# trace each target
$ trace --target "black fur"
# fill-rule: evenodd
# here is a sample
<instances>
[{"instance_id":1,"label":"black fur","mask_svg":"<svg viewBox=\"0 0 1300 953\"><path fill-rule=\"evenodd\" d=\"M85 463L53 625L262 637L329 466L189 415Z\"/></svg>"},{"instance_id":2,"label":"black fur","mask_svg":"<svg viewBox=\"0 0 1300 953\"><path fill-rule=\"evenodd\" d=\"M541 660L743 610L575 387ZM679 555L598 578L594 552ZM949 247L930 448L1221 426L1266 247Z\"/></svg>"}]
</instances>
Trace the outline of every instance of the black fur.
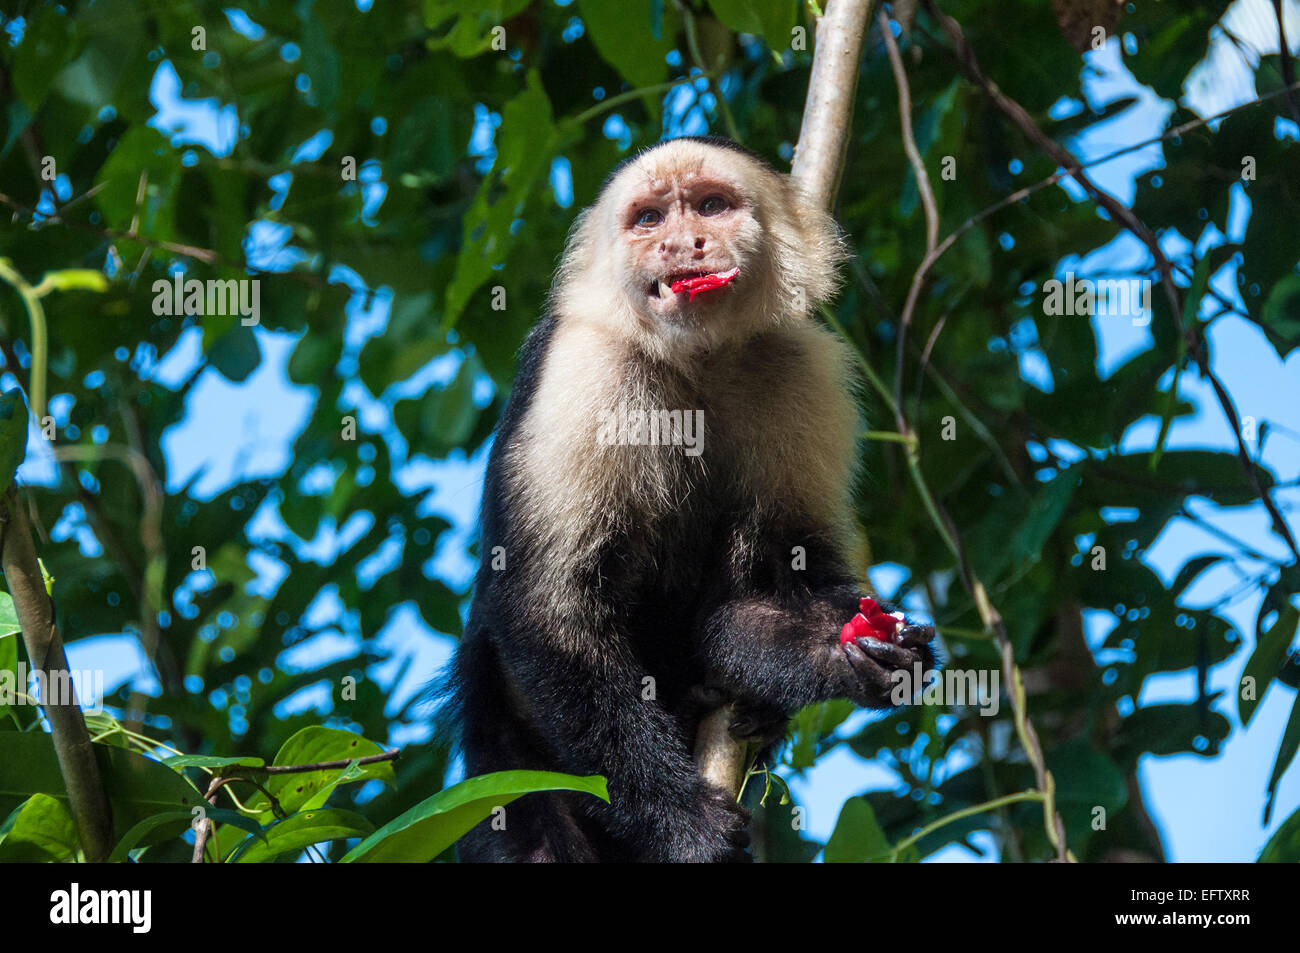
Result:
<instances>
[{"instance_id":1,"label":"black fur","mask_svg":"<svg viewBox=\"0 0 1300 953\"><path fill-rule=\"evenodd\" d=\"M704 784L691 757L704 685L716 686L739 704L735 733L769 743L780 736L790 715L805 704L841 696L872 707L888 706L890 668L934 663L926 632L917 629L891 653L840 648L840 628L858 610L859 587L828 527L804 525L731 489L723 463L711 461L709 485L687 495L677 513L653 525L628 525L589 565L564 566L582 603L561 620L547 611L533 571L550 556L524 534L509 506L507 454L539 383L542 361L556 328L550 317L533 329L522 351L519 373L489 460L482 510L481 560L469 622L454 666L467 775L510 769L541 769L607 777L612 804L583 794L529 794L506 807L506 828L480 824L458 846L463 861L716 861L745 859L747 815L729 796ZM792 545L807 547L807 568L796 572L789 563ZM505 547L506 569L491 568L493 548ZM658 697L643 699L644 677L653 676Z\"/></svg>"}]
</instances>

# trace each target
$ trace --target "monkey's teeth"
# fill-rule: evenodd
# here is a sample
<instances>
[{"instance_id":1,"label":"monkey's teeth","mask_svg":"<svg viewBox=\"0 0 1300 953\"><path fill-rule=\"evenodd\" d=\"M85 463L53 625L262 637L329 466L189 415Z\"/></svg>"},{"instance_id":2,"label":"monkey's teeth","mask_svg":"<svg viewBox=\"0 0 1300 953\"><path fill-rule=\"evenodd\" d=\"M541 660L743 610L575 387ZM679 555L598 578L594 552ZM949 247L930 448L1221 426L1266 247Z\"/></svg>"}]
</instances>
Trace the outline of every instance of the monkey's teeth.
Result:
<instances>
[{"instance_id":1,"label":"monkey's teeth","mask_svg":"<svg viewBox=\"0 0 1300 953\"><path fill-rule=\"evenodd\" d=\"M658 286L659 297L664 299L672 297L673 293L670 286L667 282L660 280Z\"/></svg>"}]
</instances>

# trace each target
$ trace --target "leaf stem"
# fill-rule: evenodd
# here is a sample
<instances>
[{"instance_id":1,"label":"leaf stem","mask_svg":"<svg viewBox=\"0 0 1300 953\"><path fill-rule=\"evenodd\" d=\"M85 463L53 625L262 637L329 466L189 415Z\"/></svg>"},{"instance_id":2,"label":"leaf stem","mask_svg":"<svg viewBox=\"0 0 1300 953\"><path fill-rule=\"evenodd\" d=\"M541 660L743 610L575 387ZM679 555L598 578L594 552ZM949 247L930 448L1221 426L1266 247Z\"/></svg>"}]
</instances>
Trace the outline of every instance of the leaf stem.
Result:
<instances>
[{"instance_id":1,"label":"leaf stem","mask_svg":"<svg viewBox=\"0 0 1300 953\"><path fill-rule=\"evenodd\" d=\"M32 357L31 362L31 408L40 427L45 415L47 353L48 349L46 320L38 293L13 266L9 259L0 257L0 278L12 286L22 298L28 314L31 328Z\"/></svg>"},{"instance_id":2,"label":"leaf stem","mask_svg":"<svg viewBox=\"0 0 1300 953\"><path fill-rule=\"evenodd\" d=\"M899 854L933 832L949 824L961 819L993 810L1012 803L1028 801L1044 801L1046 796L1041 791L1031 789L1017 793L1008 795L960 810L945 816L925 826L912 835L898 842L891 851L890 862L896 862Z\"/></svg>"}]
</instances>

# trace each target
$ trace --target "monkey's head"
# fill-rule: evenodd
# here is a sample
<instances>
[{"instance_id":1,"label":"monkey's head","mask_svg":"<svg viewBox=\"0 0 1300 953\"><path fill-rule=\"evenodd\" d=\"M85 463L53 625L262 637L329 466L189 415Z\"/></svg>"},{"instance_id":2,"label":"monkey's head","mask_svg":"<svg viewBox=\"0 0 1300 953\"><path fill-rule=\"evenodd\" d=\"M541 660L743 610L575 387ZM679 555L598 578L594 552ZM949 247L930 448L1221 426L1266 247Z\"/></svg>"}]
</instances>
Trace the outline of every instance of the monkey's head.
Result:
<instances>
[{"instance_id":1,"label":"monkey's head","mask_svg":"<svg viewBox=\"0 0 1300 953\"><path fill-rule=\"evenodd\" d=\"M832 217L806 201L789 179L728 140L687 138L672 140L651 147L618 167L604 186L595 205L583 212L574 226L552 294L555 313L562 319L592 321L635 340L652 353L669 358L752 336L785 322L806 320L813 309L833 294L845 250Z\"/></svg>"}]
</instances>

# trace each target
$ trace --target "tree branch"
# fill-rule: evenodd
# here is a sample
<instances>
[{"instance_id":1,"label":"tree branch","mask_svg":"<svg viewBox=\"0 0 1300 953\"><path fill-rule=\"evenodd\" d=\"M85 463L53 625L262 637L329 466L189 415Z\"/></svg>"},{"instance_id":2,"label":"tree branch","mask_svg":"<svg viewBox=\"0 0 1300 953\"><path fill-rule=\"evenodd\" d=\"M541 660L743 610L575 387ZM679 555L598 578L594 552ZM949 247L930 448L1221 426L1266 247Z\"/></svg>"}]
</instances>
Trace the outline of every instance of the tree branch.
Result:
<instances>
[{"instance_id":1,"label":"tree branch","mask_svg":"<svg viewBox=\"0 0 1300 953\"><path fill-rule=\"evenodd\" d=\"M832 0L817 23L814 55L799 140L795 148L791 176L810 200L826 208L833 206L842 172L850 134L852 114L871 0Z\"/></svg>"},{"instance_id":2,"label":"tree branch","mask_svg":"<svg viewBox=\"0 0 1300 953\"><path fill-rule=\"evenodd\" d=\"M833 206L843 168L850 132L853 106L871 0L832 0L817 22L813 63L799 138L792 165L791 178L809 200L827 209ZM734 719L734 710L727 704L705 715L697 729L695 757L703 778L738 797L747 767L748 747L731 736L729 726Z\"/></svg>"},{"instance_id":3,"label":"tree branch","mask_svg":"<svg viewBox=\"0 0 1300 953\"><path fill-rule=\"evenodd\" d=\"M0 521L3 570L21 627L26 652L34 668L45 675L46 695L39 700L51 727L52 740L84 855L89 862L106 861L114 844L111 812L85 721L76 699L59 630L53 620L52 610L26 518L11 485L0 502Z\"/></svg>"}]
</instances>

